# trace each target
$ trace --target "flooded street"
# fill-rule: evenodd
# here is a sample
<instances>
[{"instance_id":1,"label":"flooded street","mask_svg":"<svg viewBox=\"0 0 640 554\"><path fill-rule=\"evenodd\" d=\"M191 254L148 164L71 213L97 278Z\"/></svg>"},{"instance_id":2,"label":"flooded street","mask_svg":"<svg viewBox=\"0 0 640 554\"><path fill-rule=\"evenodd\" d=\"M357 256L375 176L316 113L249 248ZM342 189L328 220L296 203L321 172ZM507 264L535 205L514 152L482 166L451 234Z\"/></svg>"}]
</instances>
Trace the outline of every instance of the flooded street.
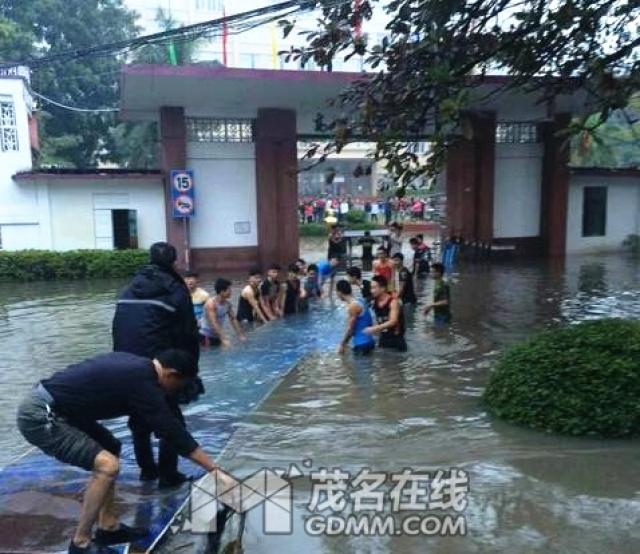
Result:
<instances>
[{"instance_id":1,"label":"flooded street","mask_svg":"<svg viewBox=\"0 0 640 554\"><path fill-rule=\"evenodd\" d=\"M292 536L263 536L261 508L250 512L244 537L246 553L340 553L344 552L395 553L567 552L632 554L640 551L640 440L602 441L549 436L491 420L480 399L498 350L555 323L608 316L640 317L640 262L622 256L569 258L562 264L541 260L533 262L503 262L463 266L451 277L454 324L448 329L436 329L418 312L408 314L408 353L377 352L369 358L339 357L334 351L344 325L344 307L326 301L313 315L297 316L253 332L247 346L223 352L205 351L200 366L209 392L192 412L214 418L220 413L235 409L248 413L236 426L220 461L240 477L262 467L284 467L311 458L314 467L336 467L356 473L365 466L375 471L400 473L406 466L423 472L456 467L469 471L470 487L466 537L311 537L305 534L303 522L311 493L308 479L298 479L294 488L294 531ZM14 409L23 393L39 378L64 365L110 348L110 328L114 299L122 282L14 284L0 287L0 466L28 450L14 427ZM251 392L267 385L274 367L283 364L298 363L265 399ZM242 381L243 403L224 396ZM423 282L419 291L423 305L431 290L431 282ZM261 355L267 343L273 343L273 357ZM206 424L195 433L206 444ZM313 243L302 254L312 261Z\"/></svg>"}]
</instances>

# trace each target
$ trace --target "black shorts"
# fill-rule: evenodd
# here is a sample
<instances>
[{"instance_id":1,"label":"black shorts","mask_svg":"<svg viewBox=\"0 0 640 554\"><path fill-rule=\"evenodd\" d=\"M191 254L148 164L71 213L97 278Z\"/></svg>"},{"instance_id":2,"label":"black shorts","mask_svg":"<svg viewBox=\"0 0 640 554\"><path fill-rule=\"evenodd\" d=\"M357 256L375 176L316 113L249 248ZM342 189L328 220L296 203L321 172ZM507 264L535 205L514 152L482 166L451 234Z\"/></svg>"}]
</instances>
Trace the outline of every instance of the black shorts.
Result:
<instances>
[{"instance_id":1,"label":"black shorts","mask_svg":"<svg viewBox=\"0 0 640 554\"><path fill-rule=\"evenodd\" d=\"M400 352L407 352L407 345L404 336L388 334L382 334L379 341L379 348L392 348L397 350Z\"/></svg>"}]
</instances>

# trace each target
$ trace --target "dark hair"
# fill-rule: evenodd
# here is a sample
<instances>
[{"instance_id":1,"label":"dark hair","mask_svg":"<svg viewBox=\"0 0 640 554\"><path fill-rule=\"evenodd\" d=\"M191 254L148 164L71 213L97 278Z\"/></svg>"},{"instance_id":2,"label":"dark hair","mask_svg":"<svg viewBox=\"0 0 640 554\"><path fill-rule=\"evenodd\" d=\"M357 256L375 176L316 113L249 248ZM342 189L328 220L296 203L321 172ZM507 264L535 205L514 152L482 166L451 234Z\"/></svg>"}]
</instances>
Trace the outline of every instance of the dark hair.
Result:
<instances>
[{"instance_id":1,"label":"dark hair","mask_svg":"<svg viewBox=\"0 0 640 554\"><path fill-rule=\"evenodd\" d=\"M357 279L361 279L362 277L362 272L360 268L358 267L352 267L348 269L347 270L347 275L351 277L353 277Z\"/></svg>"},{"instance_id":2,"label":"dark hair","mask_svg":"<svg viewBox=\"0 0 640 554\"><path fill-rule=\"evenodd\" d=\"M384 276L380 275L375 275L377 276L372 277L372 281L377 283L382 288L386 289L388 285L388 281L387 280Z\"/></svg>"},{"instance_id":3,"label":"dark hair","mask_svg":"<svg viewBox=\"0 0 640 554\"><path fill-rule=\"evenodd\" d=\"M300 270L299 266L295 263L291 263L288 267L288 271L292 273L298 274Z\"/></svg>"},{"instance_id":4,"label":"dark hair","mask_svg":"<svg viewBox=\"0 0 640 554\"><path fill-rule=\"evenodd\" d=\"M188 271L184 273L184 278L198 278L198 273L194 271Z\"/></svg>"},{"instance_id":5,"label":"dark hair","mask_svg":"<svg viewBox=\"0 0 640 554\"><path fill-rule=\"evenodd\" d=\"M419 240L423 240L424 239L424 235L422 234L417 234L416 236Z\"/></svg>"},{"instance_id":6,"label":"dark hair","mask_svg":"<svg viewBox=\"0 0 640 554\"><path fill-rule=\"evenodd\" d=\"M402 261L404 260L404 256L403 254L398 252L399 253L395 253L392 257L394 259L400 259Z\"/></svg>"},{"instance_id":7,"label":"dark hair","mask_svg":"<svg viewBox=\"0 0 640 554\"><path fill-rule=\"evenodd\" d=\"M370 236L370 231L366 230L365 232L364 230L364 236Z\"/></svg>"},{"instance_id":8,"label":"dark hair","mask_svg":"<svg viewBox=\"0 0 640 554\"><path fill-rule=\"evenodd\" d=\"M313 271L318 272L318 266L315 264L310 264L307 269L308 272L312 272Z\"/></svg>"},{"instance_id":9,"label":"dark hair","mask_svg":"<svg viewBox=\"0 0 640 554\"><path fill-rule=\"evenodd\" d=\"M219 294L224 291L230 288L232 284L228 279L222 278L218 278L215 283L214 288L216 292L216 294Z\"/></svg>"},{"instance_id":10,"label":"dark hair","mask_svg":"<svg viewBox=\"0 0 640 554\"><path fill-rule=\"evenodd\" d=\"M249 270L249 277L258 276L262 275L262 273L260 269L254 267Z\"/></svg>"},{"instance_id":11,"label":"dark hair","mask_svg":"<svg viewBox=\"0 0 640 554\"><path fill-rule=\"evenodd\" d=\"M304 259L300 258L298 258L295 263L301 265L306 265L306 261Z\"/></svg>"},{"instance_id":12,"label":"dark hair","mask_svg":"<svg viewBox=\"0 0 640 554\"><path fill-rule=\"evenodd\" d=\"M336 288L337 292L347 295L351 295L352 293L352 288L350 284L347 280L341 279L343 280L339 280L336 284Z\"/></svg>"},{"instance_id":13,"label":"dark hair","mask_svg":"<svg viewBox=\"0 0 640 554\"><path fill-rule=\"evenodd\" d=\"M434 262L431 266L432 271L439 273L444 276L445 271L445 267L442 263L438 262Z\"/></svg>"},{"instance_id":14,"label":"dark hair","mask_svg":"<svg viewBox=\"0 0 640 554\"><path fill-rule=\"evenodd\" d=\"M176 260L177 258L177 252L174 246L165 242L157 242L152 244L149 251L150 259L150 263L163 268L171 268Z\"/></svg>"},{"instance_id":15,"label":"dark hair","mask_svg":"<svg viewBox=\"0 0 640 554\"><path fill-rule=\"evenodd\" d=\"M198 366L197 361L189 352L178 349L169 349L161 352L155 357L164 369L172 369L178 372L183 378L191 379L197 376L198 372Z\"/></svg>"},{"instance_id":16,"label":"dark hair","mask_svg":"<svg viewBox=\"0 0 640 554\"><path fill-rule=\"evenodd\" d=\"M272 263L269 267L268 269L271 270L275 270L279 271L282 269L280 265L275 263Z\"/></svg>"},{"instance_id":17,"label":"dark hair","mask_svg":"<svg viewBox=\"0 0 640 554\"><path fill-rule=\"evenodd\" d=\"M413 244L417 244L419 243L419 239L416 237L412 237L411 239L410 237L409 243L413 245Z\"/></svg>"}]
</instances>

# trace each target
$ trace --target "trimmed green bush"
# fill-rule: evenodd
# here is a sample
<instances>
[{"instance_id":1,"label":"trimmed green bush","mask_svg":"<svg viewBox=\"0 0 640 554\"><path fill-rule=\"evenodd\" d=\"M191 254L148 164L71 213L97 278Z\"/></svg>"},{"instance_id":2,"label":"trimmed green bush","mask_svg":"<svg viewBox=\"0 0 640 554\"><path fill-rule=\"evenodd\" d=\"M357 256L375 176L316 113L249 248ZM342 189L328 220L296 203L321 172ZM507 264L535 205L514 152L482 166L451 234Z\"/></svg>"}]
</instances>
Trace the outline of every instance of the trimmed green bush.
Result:
<instances>
[{"instance_id":1,"label":"trimmed green bush","mask_svg":"<svg viewBox=\"0 0 640 554\"><path fill-rule=\"evenodd\" d=\"M308 224L301 224L299 227L299 235L302 237L319 237L328 235L328 230L326 224L316 223L312 223Z\"/></svg>"},{"instance_id":2,"label":"trimmed green bush","mask_svg":"<svg viewBox=\"0 0 640 554\"><path fill-rule=\"evenodd\" d=\"M484 400L492 414L507 421L541 430L576 436L624 437L640 433L640 321L608 319L582 323L541 333L530 340L510 348L500 357L484 394Z\"/></svg>"},{"instance_id":3,"label":"trimmed green bush","mask_svg":"<svg viewBox=\"0 0 640 554\"><path fill-rule=\"evenodd\" d=\"M329 230L325 224L315 223L309 224L299 224L299 235L302 237L313 237L328 236ZM345 228L348 230L359 230L361 231L378 229L382 226L363 221L358 223L346 223Z\"/></svg>"},{"instance_id":4,"label":"trimmed green bush","mask_svg":"<svg viewBox=\"0 0 640 554\"><path fill-rule=\"evenodd\" d=\"M61 252L32 250L0 252L0 281L72 280L90 278L117 278L131 276L142 266L148 262L148 252L144 250L82 250Z\"/></svg>"}]
</instances>

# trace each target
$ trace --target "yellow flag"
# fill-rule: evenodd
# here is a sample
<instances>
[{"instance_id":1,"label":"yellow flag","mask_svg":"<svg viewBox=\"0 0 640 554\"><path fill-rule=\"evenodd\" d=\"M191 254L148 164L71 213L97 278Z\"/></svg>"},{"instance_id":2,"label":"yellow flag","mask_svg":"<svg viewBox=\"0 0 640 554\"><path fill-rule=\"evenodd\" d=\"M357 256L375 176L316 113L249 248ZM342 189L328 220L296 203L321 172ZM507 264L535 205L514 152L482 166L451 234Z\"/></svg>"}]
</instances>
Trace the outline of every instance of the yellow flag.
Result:
<instances>
[{"instance_id":1,"label":"yellow flag","mask_svg":"<svg viewBox=\"0 0 640 554\"><path fill-rule=\"evenodd\" d=\"M271 43L272 61L273 69L278 69L279 66L278 61L278 57L277 34L277 25L274 23L271 27Z\"/></svg>"}]
</instances>

